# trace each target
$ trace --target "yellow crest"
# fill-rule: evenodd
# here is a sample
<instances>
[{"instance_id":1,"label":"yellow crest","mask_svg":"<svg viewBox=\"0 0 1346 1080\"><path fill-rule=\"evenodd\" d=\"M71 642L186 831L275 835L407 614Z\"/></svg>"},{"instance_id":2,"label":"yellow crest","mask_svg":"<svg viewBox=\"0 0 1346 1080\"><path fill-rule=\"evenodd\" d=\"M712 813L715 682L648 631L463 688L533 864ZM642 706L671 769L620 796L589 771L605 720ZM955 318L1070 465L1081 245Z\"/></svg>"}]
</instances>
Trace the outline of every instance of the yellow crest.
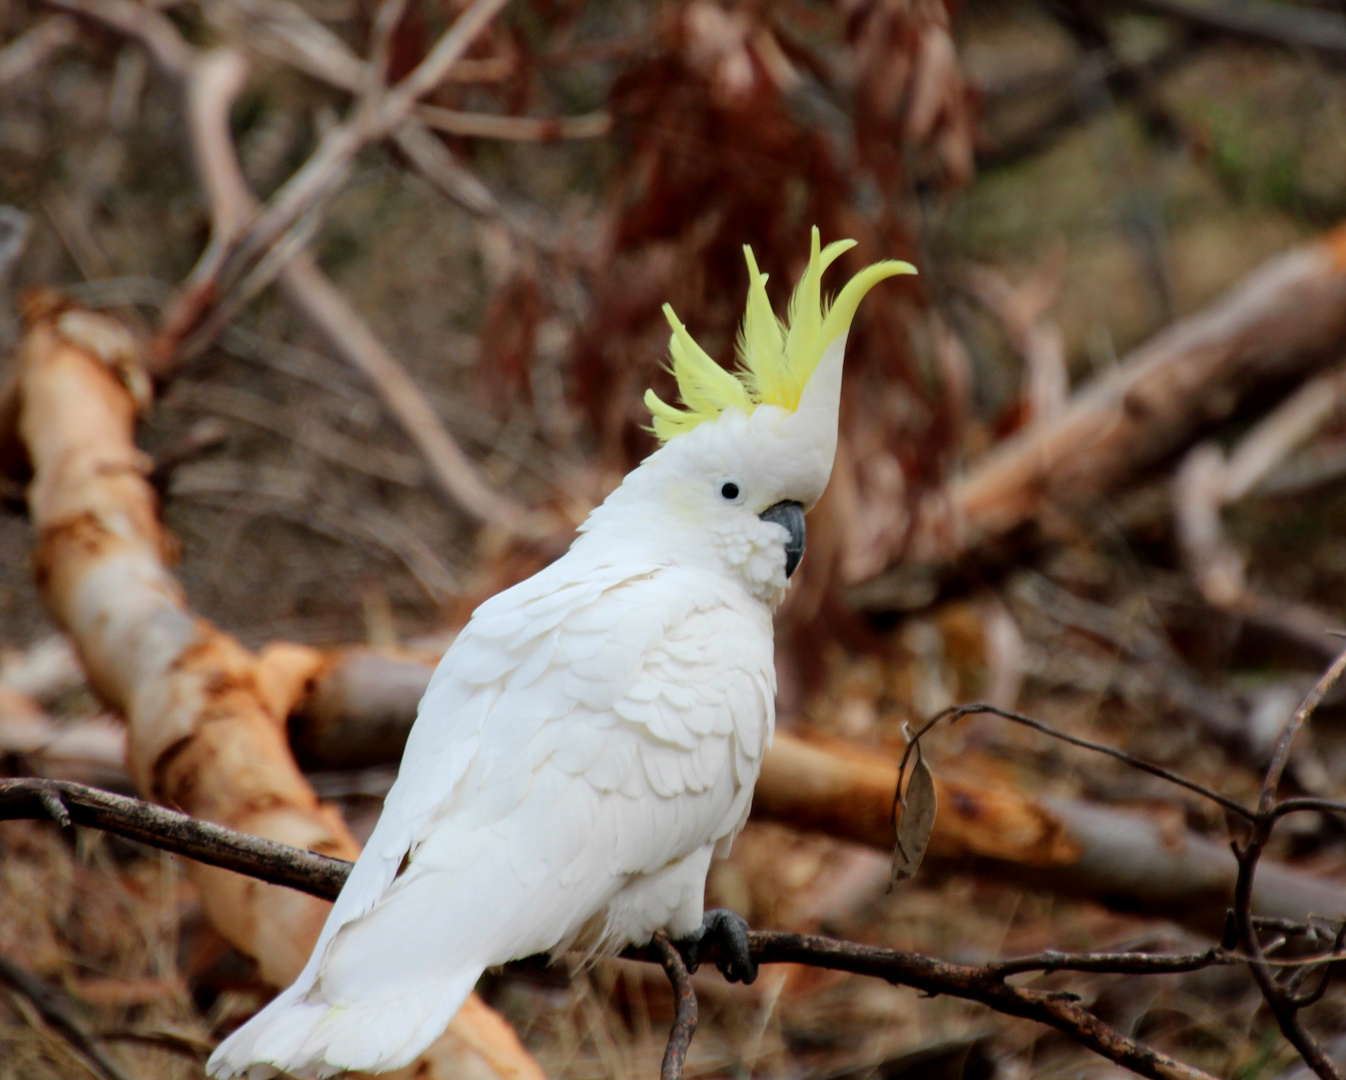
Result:
<instances>
[{"instance_id":1,"label":"yellow crest","mask_svg":"<svg viewBox=\"0 0 1346 1080\"><path fill-rule=\"evenodd\" d=\"M743 246L750 279L744 319L738 336L736 351L741 370L731 373L716 362L696 343L668 303L662 308L671 327L670 358L683 408L667 404L649 389L644 400L653 417L652 431L663 443L732 408L749 412L764 403L795 411L805 387L832 341L848 330L861 300L875 284L891 276L917 273L909 263L889 260L870 265L852 278L830 305L822 298L821 275L836 258L857 244L854 240L837 241L820 250L819 229L813 227L809 263L790 301L787 323L776 318L765 289L768 276L760 272L750 246Z\"/></svg>"}]
</instances>

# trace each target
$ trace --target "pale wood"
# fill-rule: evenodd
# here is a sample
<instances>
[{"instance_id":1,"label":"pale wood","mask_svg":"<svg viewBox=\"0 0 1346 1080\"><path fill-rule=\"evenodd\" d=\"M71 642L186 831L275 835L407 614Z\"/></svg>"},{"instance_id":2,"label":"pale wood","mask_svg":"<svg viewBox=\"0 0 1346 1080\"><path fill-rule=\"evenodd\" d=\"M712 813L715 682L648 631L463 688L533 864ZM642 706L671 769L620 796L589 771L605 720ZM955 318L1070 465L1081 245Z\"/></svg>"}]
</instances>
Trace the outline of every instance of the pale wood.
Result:
<instances>
[{"instance_id":1,"label":"pale wood","mask_svg":"<svg viewBox=\"0 0 1346 1080\"><path fill-rule=\"evenodd\" d=\"M334 808L320 803L289 752L284 719L321 656L300 646L272 647L261 659L190 610L168 567L173 547L159 524L156 497L146 478L148 463L133 442L139 403L131 390L147 386L133 340L119 324L45 293L26 304L26 334L19 350L18 432L33 469L27 504L40 537L35 559L38 582L53 616L75 643L91 686L111 708L125 715L128 727L128 770L142 795L211 822L338 858L355 859L360 849ZM301 971L327 913L327 902L215 868L188 864L209 918L227 939L257 960L263 979L285 986ZM471 1077L486 1080L540 1080L543 1073L502 1018L474 998L442 1037L409 1070L419 1078Z\"/></svg>"},{"instance_id":2,"label":"pale wood","mask_svg":"<svg viewBox=\"0 0 1346 1080\"><path fill-rule=\"evenodd\" d=\"M1121 489L1168 460L1235 411L1251 394L1297 380L1339 360L1346 349L1346 225L1267 261L1211 306L1174 324L1078 391L1057 416L1007 439L925 501L912 537L891 555L887 574L866 582L855 598L867 607L889 607L901 590L895 572L911 576L913 563L943 572L977 549L988 549L1058 508L1075 512Z\"/></svg>"}]
</instances>

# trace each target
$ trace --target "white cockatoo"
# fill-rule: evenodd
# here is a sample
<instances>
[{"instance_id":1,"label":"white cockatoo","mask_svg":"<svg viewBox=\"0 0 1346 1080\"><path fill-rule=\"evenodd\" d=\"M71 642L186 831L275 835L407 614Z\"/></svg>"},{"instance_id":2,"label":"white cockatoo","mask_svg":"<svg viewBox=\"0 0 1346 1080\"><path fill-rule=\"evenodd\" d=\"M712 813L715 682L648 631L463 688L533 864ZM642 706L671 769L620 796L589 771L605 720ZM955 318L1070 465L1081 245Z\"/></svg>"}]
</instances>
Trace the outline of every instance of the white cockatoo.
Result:
<instances>
[{"instance_id":1,"label":"white cockatoo","mask_svg":"<svg viewBox=\"0 0 1346 1080\"><path fill-rule=\"evenodd\" d=\"M804 517L828 484L836 447L843 356L848 330L861 298L880 280L915 269L897 261L878 262L852 278L829 307L821 297L822 271L855 242L820 245L814 229L808 266L790 302L788 326L774 316L756 260L746 247L750 291L737 349L742 371L727 372L699 347L668 306L671 363L683 408L646 394L660 446L585 521L567 555L481 605L444 656L426 691L384 810L297 981L219 1046L207 1067L218 1078L280 1070L301 1076L396 1069L409 1063L446 1028L486 968L533 954L579 948L606 954L665 930L671 938L694 940L703 932L704 888L711 857L725 852L747 818L754 783L773 734L775 681L772 615L804 550ZM735 975L752 975L741 919L717 919Z\"/></svg>"}]
</instances>

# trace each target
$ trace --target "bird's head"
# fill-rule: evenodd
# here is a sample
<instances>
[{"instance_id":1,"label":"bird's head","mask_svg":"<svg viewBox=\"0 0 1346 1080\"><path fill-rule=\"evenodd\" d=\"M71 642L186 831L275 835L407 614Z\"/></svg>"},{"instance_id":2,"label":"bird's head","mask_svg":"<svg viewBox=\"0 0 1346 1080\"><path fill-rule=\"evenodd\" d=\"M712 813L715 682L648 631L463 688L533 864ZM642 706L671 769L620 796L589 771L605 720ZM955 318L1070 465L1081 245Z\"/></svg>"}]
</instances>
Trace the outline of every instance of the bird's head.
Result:
<instances>
[{"instance_id":1,"label":"bird's head","mask_svg":"<svg viewBox=\"0 0 1346 1080\"><path fill-rule=\"evenodd\" d=\"M666 404L651 389L644 399L653 416L653 431L663 445L632 472L583 528L587 531L618 532L643 548L649 545L677 560L739 575L753 594L774 605L802 556L805 536L804 515L819 500L830 478L837 442L843 356L848 332L860 301L875 284L888 277L917 272L908 262L886 261L873 264L852 278L830 304L823 301L822 272L856 242L844 239L820 248L819 231L813 228L809 263L792 297L787 322L776 318L766 292L767 275L759 271L751 249L745 246L749 283L746 311L738 339L739 371L725 370L698 345L667 304L663 309L672 329L670 359L682 406ZM660 516L641 521L634 515L651 506L656 499Z\"/></svg>"}]
</instances>

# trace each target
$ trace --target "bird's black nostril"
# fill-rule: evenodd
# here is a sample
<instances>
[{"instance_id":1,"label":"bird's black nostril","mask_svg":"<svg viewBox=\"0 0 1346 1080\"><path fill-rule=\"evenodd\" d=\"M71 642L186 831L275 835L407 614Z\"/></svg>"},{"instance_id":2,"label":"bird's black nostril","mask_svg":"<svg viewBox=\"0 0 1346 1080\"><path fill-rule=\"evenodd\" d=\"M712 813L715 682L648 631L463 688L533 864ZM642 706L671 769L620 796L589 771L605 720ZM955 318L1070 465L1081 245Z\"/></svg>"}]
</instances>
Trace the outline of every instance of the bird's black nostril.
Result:
<instances>
[{"instance_id":1,"label":"bird's black nostril","mask_svg":"<svg viewBox=\"0 0 1346 1080\"><path fill-rule=\"evenodd\" d=\"M791 577L798 565L804 552L806 540L805 517L802 504L793 500L784 500L773 505L759 515L762 520L777 524L786 530L785 555L786 559L785 570L787 578Z\"/></svg>"}]
</instances>

